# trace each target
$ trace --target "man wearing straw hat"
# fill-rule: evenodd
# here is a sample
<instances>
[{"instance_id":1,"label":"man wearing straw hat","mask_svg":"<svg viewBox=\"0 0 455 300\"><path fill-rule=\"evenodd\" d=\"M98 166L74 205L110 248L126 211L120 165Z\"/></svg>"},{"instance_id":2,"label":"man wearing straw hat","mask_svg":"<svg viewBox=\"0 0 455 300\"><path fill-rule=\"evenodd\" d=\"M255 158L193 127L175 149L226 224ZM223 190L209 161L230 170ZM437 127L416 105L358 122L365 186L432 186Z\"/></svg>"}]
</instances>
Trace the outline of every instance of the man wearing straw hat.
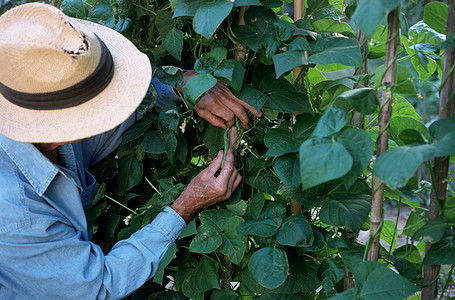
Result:
<instances>
[{"instance_id":1,"label":"man wearing straw hat","mask_svg":"<svg viewBox=\"0 0 455 300\"><path fill-rule=\"evenodd\" d=\"M231 151L227 154L226 162L219 175L214 177L221 165L222 155L221 151L210 165L190 182L187 188L172 205L159 214L154 221L125 240L119 241L107 255L90 240L84 209L94 199L95 181L87 168L112 152L120 142L121 134L136 120L135 111L148 89L151 78L151 68L148 58L137 50L132 43L117 32L97 24L67 17L56 8L49 5L33 3L19 6L0 16L0 299L100 299L121 298L132 293L153 276L165 252L194 214L201 209L227 199L242 179L233 165L233 155ZM215 126L228 127L233 124L234 115L238 116L244 127L248 126L247 109L257 115L256 111L230 94L222 84L218 84L198 103L197 112Z\"/></svg>"}]
</instances>

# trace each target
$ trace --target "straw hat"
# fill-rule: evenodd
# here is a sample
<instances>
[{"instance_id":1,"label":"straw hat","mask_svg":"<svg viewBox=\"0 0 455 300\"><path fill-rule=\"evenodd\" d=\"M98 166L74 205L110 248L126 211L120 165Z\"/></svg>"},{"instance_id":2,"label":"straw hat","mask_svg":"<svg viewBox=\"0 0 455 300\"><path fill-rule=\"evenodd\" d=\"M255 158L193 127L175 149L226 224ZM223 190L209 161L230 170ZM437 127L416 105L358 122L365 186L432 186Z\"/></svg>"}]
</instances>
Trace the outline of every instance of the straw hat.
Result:
<instances>
[{"instance_id":1,"label":"straw hat","mask_svg":"<svg viewBox=\"0 0 455 300\"><path fill-rule=\"evenodd\" d=\"M39 142L44 143L72 141L92 136L109 130L120 124L130 116L141 102L147 91L151 80L151 68L149 59L128 40L117 32L101 25L65 16L61 11L50 5L38 3L28 3L10 10L0 17L0 132L11 139L24 142Z\"/></svg>"}]
</instances>

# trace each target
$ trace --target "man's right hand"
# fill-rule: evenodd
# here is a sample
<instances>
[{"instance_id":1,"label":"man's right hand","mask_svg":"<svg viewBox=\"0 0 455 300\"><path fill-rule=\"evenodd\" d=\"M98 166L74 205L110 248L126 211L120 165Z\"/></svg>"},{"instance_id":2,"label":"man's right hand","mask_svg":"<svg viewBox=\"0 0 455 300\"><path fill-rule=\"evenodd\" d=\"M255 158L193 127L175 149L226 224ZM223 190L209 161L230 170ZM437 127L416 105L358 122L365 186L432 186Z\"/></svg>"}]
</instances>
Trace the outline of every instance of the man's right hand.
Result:
<instances>
[{"instance_id":1,"label":"man's right hand","mask_svg":"<svg viewBox=\"0 0 455 300\"><path fill-rule=\"evenodd\" d=\"M241 183L241 176L235 168L234 165L234 158L232 150L228 150L224 166L220 171L218 176L215 176L217 172L221 167L223 156L223 151L220 151L217 156L208 167L196 176L190 183L186 189L174 202L171 206L187 223L193 216L196 213L202 209L222 201L228 199L237 186Z\"/></svg>"}]
</instances>

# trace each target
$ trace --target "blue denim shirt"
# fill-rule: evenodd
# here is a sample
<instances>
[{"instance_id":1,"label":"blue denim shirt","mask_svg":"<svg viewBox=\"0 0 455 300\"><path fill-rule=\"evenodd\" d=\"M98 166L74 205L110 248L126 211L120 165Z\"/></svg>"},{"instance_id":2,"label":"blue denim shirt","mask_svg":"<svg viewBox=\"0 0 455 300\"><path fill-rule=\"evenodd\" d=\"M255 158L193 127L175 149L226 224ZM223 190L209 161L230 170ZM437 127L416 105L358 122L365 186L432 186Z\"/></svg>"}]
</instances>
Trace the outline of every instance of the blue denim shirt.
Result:
<instances>
[{"instance_id":1,"label":"blue denim shirt","mask_svg":"<svg viewBox=\"0 0 455 300\"><path fill-rule=\"evenodd\" d=\"M13 141L0 134L0 299L115 299L124 297L136 290L155 274L159 264L168 247L178 236L185 226L185 221L174 211L167 206L151 223L128 238L117 243L108 254L104 254L99 246L91 242L84 209L93 200L95 192L95 179L87 170L89 166L103 158L117 147L121 140L121 134L136 120L134 114L119 127L97 136L86 139L78 143L58 147L63 165L55 165L44 156L32 144ZM168 95L162 87L158 95Z\"/></svg>"}]
</instances>

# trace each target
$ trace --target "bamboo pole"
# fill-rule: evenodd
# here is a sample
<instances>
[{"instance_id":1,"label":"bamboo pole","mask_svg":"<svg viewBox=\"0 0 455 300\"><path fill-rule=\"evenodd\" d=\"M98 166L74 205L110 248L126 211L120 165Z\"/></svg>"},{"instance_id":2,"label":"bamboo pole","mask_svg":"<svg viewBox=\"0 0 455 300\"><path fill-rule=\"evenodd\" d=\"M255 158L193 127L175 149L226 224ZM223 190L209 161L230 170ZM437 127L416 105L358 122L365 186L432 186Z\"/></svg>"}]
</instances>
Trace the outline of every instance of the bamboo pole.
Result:
<instances>
[{"instance_id":1,"label":"bamboo pole","mask_svg":"<svg viewBox=\"0 0 455 300\"><path fill-rule=\"evenodd\" d=\"M379 118L379 132L377 142L377 149L376 156L378 157L388 149L389 126L392 107L392 89L395 82L396 70L396 57L399 43L400 33L399 35L400 25L399 19L400 11L400 6L399 6L388 15L388 34L386 47L385 72L382 80L382 84L385 88L382 93L381 102L381 108ZM367 259L371 261L378 261L380 244L379 244L382 219L383 217L383 207L384 187L382 183L375 175L373 187L373 191L372 206L370 220L370 239Z\"/></svg>"},{"instance_id":2,"label":"bamboo pole","mask_svg":"<svg viewBox=\"0 0 455 300\"><path fill-rule=\"evenodd\" d=\"M304 14L304 9L305 9L303 0L294 0L294 21L296 21L303 18ZM301 205L300 203L296 201L291 199L290 204L290 212L291 216L302 213L301 212ZM302 65L294 68L294 84L297 81L303 69ZM298 83L303 84L303 79ZM299 113L294 113L297 114Z\"/></svg>"},{"instance_id":3,"label":"bamboo pole","mask_svg":"<svg viewBox=\"0 0 455 300\"><path fill-rule=\"evenodd\" d=\"M450 102L450 97L455 91L455 77L453 73L449 73L451 68L455 63L455 46L445 50L443 61L443 69L442 82L446 83L441 87L440 92L439 114L438 115L439 119L447 118L454 115L455 105L453 98ZM447 194L447 183L445 179L448 177L449 161L449 157L437 157L434 161L433 173L434 175L434 180L431 193L431 198L428 221L431 221L439 215L439 206L445 201ZM437 279L440 267L439 265L425 265L423 283L422 300L426 300L435 299L437 292ZM446 35L449 36L455 31L455 0L449 0L449 9L448 20L446 26ZM431 243L427 241L425 254L431 247Z\"/></svg>"}]
</instances>

